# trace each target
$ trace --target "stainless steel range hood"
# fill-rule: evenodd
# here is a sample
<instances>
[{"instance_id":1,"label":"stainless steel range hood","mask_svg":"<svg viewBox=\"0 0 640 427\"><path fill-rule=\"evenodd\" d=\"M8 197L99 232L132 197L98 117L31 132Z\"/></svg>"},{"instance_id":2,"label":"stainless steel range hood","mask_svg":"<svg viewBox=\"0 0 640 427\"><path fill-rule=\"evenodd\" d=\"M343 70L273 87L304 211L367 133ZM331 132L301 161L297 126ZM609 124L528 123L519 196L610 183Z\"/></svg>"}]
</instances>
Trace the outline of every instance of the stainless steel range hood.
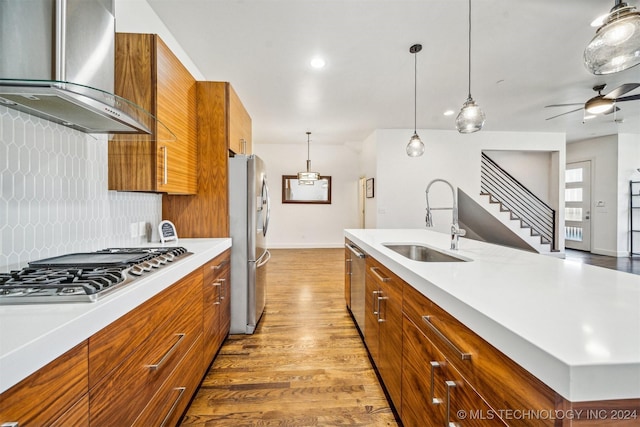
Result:
<instances>
[{"instance_id":1,"label":"stainless steel range hood","mask_svg":"<svg viewBox=\"0 0 640 427\"><path fill-rule=\"evenodd\" d=\"M156 119L149 113L135 104L113 94L114 86L114 57L115 35L114 0L1 0L0 5L0 99L0 104L88 133L151 134Z\"/></svg>"}]
</instances>

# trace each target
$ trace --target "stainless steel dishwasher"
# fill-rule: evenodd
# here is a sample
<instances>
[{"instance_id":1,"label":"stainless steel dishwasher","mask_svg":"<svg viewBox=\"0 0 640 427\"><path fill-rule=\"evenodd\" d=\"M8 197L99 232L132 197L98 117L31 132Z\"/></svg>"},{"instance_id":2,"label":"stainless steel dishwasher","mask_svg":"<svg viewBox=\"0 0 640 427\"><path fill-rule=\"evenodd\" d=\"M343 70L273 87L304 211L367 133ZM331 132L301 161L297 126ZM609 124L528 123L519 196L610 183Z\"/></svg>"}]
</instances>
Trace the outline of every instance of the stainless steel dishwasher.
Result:
<instances>
[{"instance_id":1,"label":"stainless steel dishwasher","mask_svg":"<svg viewBox=\"0 0 640 427\"><path fill-rule=\"evenodd\" d=\"M357 246L351 242L347 242L344 246L350 250L350 258L347 259L347 265L350 281L351 312L361 333L364 334L365 328L365 284L366 254Z\"/></svg>"}]
</instances>

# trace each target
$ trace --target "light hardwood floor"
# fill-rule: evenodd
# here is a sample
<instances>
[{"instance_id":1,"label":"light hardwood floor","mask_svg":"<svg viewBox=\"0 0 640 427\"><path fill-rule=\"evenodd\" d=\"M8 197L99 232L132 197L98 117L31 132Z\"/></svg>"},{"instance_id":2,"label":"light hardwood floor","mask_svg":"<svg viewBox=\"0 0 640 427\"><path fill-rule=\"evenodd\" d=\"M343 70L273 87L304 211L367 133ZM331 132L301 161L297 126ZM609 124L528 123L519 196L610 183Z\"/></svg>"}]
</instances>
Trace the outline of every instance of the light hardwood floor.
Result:
<instances>
[{"instance_id":1,"label":"light hardwood floor","mask_svg":"<svg viewBox=\"0 0 640 427\"><path fill-rule=\"evenodd\" d=\"M182 422L185 426L398 426L372 367L361 339L345 307L344 292L344 253L342 249L297 249L293 250L271 250L272 258L268 266L267 308L254 335L233 335L228 338L210 369Z\"/></svg>"}]
</instances>

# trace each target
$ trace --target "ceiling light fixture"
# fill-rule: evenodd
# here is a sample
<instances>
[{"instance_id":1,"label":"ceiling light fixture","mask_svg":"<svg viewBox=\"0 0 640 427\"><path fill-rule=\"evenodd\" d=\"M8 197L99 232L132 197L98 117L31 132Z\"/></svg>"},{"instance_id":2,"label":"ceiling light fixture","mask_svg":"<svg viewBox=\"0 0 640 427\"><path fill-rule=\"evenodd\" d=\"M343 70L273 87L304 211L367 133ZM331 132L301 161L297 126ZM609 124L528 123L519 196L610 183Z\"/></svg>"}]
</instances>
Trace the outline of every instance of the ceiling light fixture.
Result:
<instances>
[{"instance_id":1,"label":"ceiling light fixture","mask_svg":"<svg viewBox=\"0 0 640 427\"><path fill-rule=\"evenodd\" d=\"M319 57L314 57L310 62L310 64L313 68L318 69L324 68L324 67L326 64L325 60L323 58Z\"/></svg>"},{"instance_id":2,"label":"ceiling light fixture","mask_svg":"<svg viewBox=\"0 0 640 427\"><path fill-rule=\"evenodd\" d=\"M604 19L604 23L596 30L596 34L586 48L584 52L584 64L589 71L596 75L604 75L622 71L640 64L640 14L634 6L629 6L621 0L615 0L615 4L608 15Z\"/></svg>"},{"instance_id":3,"label":"ceiling light fixture","mask_svg":"<svg viewBox=\"0 0 640 427\"><path fill-rule=\"evenodd\" d=\"M310 157L309 152L310 154L310 136L311 132L307 131L307 138L308 152L306 164L306 171L302 172L298 172L297 177L299 184L306 185L314 185L315 181L319 180L320 176L319 172L311 172L310 169L311 164Z\"/></svg>"},{"instance_id":4,"label":"ceiling light fixture","mask_svg":"<svg viewBox=\"0 0 640 427\"><path fill-rule=\"evenodd\" d=\"M419 157L424 153L425 147L417 133L417 53L422 50L422 44L415 44L410 47L409 52L414 55L414 133L409 142L406 148L407 155L411 157Z\"/></svg>"},{"instance_id":5,"label":"ceiling light fixture","mask_svg":"<svg viewBox=\"0 0 640 427\"><path fill-rule=\"evenodd\" d=\"M471 0L469 0L469 21L468 26L469 30L468 35L468 66L469 70L468 79L468 97L461 109L456 119L456 127L459 133L471 133L476 132L482 129L486 118L484 113L478 105L474 101L471 94Z\"/></svg>"}]
</instances>

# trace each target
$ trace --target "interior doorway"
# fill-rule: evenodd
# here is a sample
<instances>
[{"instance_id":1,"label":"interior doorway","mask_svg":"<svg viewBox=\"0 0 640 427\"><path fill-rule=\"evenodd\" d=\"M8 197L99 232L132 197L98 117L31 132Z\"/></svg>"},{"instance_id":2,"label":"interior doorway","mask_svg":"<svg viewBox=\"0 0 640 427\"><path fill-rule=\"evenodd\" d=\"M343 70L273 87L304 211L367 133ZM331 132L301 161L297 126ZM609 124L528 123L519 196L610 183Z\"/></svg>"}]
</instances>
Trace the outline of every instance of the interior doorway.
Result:
<instances>
[{"instance_id":1,"label":"interior doorway","mask_svg":"<svg viewBox=\"0 0 640 427\"><path fill-rule=\"evenodd\" d=\"M366 192L366 178L359 178L358 187L358 206L359 224L359 228L364 229L365 227L365 214L366 216L365 208L366 202L365 204Z\"/></svg>"},{"instance_id":2,"label":"interior doorway","mask_svg":"<svg viewBox=\"0 0 640 427\"><path fill-rule=\"evenodd\" d=\"M568 248L591 252L591 161L582 161L567 164L565 172L565 245Z\"/></svg>"}]
</instances>

